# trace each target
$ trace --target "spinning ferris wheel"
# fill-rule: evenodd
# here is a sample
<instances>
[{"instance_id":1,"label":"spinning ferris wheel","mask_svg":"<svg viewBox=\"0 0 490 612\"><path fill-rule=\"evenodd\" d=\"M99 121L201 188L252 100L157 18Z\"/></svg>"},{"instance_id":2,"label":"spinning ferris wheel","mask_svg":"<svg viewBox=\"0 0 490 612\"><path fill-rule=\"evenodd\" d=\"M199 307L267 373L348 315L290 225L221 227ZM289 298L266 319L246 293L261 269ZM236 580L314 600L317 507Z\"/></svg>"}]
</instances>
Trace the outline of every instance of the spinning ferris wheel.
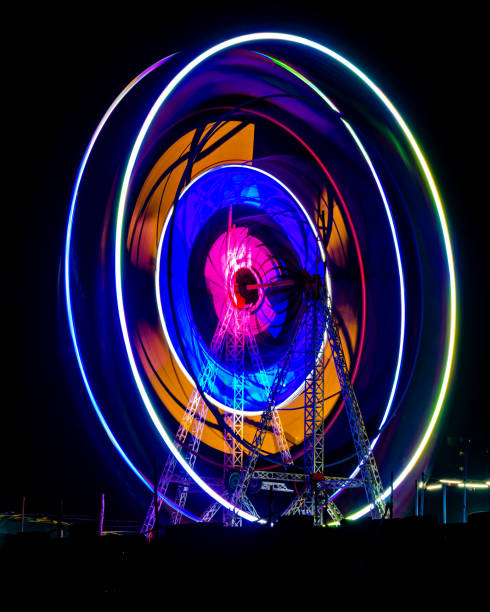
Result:
<instances>
[{"instance_id":1,"label":"spinning ferris wheel","mask_svg":"<svg viewBox=\"0 0 490 612\"><path fill-rule=\"evenodd\" d=\"M229 39L188 61L178 53L149 67L120 94L99 124L82 162L72 198L66 241L65 282L68 318L77 360L93 407L110 440L132 472L152 491L141 497L150 505L141 531L150 533L164 504L172 521L266 522L272 491L281 502L277 515L307 514L315 525L368 514L383 518L392 486L400 495L411 471L427 456L446 392L454 347L456 285L451 250L440 197L420 148L391 102L363 72L329 48L296 36L268 33ZM150 476L153 462L161 467L158 483Z\"/></svg>"}]
</instances>

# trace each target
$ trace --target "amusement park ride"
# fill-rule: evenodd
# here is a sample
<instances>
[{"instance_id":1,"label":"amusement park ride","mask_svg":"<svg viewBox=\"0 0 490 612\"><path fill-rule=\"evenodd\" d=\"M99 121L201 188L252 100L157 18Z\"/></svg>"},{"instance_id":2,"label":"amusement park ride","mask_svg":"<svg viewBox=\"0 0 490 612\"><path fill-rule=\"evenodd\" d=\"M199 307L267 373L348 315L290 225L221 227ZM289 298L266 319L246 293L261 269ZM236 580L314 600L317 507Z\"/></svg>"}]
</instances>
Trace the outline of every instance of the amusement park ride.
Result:
<instances>
[{"instance_id":1,"label":"amusement park ride","mask_svg":"<svg viewBox=\"0 0 490 612\"><path fill-rule=\"evenodd\" d=\"M327 284L323 275L300 271L294 279L263 283L257 282L250 259L237 239L236 229L232 224L232 209L230 205L227 235L227 299L224 306L225 311L212 338L210 350L217 360L224 360L233 373L233 412L226 414L225 421L229 429L224 431L223 493L231 471L235 472L234 487L229 493L231 503L260 518L247 494L252 478L267 482L266 490L273 487L288 491L286 483L297 482L301 489L283 512L282 516L299 515L311 516L314 526L324 526L326 511L333 522L340 522L344 517L334 501L329 500L329 493L339 488L364 487L372 518L385 518L386 506L382 497L383 487L362 415L350 377ZM250 326L250 314L259 304L260 292L279 288L300 293L303 303L296 331L269 388L257 342ZM326 351L331 351L360 469L358 478L338 477L325 474L324 364ZM277 407L279 390L283 387L291 356L296 350L296 340L301 334L305 340L304 429L304 451L302 465L294 465ZM198 389L194 388L175 437L175 443L179 450L185 449L187 464L194 466L209 408ZM267 400L251 444L244 449L243 434L244 378L247 374L244 367L244 357L247 349L255 372L262 380L267 392ZM189 476L181 475L174 456L169 454L141 530L146 535L152 535L163 498L172 483L177 485L174 503L184 509L191 486ZM272 430L284 471L261 471L256 469L266 432ZM212 385L217 373L211 361L200 377L200 390L205 393ZM226 508L223 512L223 525L236 527L242 526L242 517ZM202 521L210 522L222 507L214 501L201 516ZM318 237L326 248L324 215L318 210ZM181 523L182 513L173 509L170 516L173 524ZM322 263L318 253L318 267Z\"/></svg>"},{"instance_id":2,"label":"amusement park ride","mask_svg":"<svg viewBox=\"0 0 490 612\"><path fill-rule=\"evenodd\" d=\"M376 520L392 514L393 490L404 504L416 469L421 472L438 425L451 374L456 332L456 281L449 234L440 196L424 155L401 115L380 88L358 67L328 47L297 35L268 32L243 35L220 42L190 60L187 52L171 54L150 65L124 88L100 121L84 154L72 195L65 245L65 296L69 329L77 362L92 408L111 445L145 492L135 496L148 509L141 531L148 536L157 533L164 504L174 525L184 521L223 523L227 526L273 522L273 516L307 515L315 527L371 514Z\"/></svg>"}]
</instances>

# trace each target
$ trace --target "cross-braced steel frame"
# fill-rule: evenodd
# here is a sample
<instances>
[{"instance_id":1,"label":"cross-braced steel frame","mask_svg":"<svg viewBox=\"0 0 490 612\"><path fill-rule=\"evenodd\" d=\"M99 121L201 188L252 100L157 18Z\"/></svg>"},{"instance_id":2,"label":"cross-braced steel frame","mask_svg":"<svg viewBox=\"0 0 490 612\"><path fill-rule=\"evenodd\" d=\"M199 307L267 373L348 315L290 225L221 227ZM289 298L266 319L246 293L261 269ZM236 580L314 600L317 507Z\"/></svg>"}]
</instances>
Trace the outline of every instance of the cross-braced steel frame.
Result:
<instances>
[{"instance_id":1,"label":"cross-braced steel frame","mask_svg":"<svg viewBox=\"0 0 490 612\"><path fill-rule=\"evenodd\" d=\"M337 323L325 285L317 277L311 279L305 290L305 310L302 322L280 368L271 389L270 396L255 435L240 478L232 498L235 505L240 506L252 478L259 474L255 469L266 431L269 426L280 388L301 328L305 337L305 367L304 470L302 477L304 485L302 490L284 511L283 515L303 514L312 516L314 526L323 525L325 509L334 521L339 522L344 517L334 502L328 499L327 489L337 487L363 486L374 518L382 518L385 514L382 483L372 451L362 415L352 384L344 355ZM361 479L345 479L326 477L324 455L324 349L328 340L338 379L359 464ZM285 481L289 479L286 473L280 477Z\"/></svg>"},{"instance_id":2,"label":"cross-braced steel frame","mask_svg":"<svg viewBox=\"0 0 490 612\"><path fill-rule=\"evenodd\" d=\"M382 518L385 514L382 483L346 363L336 319L324 281L316 275L308 278L304 290L304 310L292 341L277 370L276 375L270 388L255 337L250 327L250 310L239 306L229 298L225 305L225 314L220 320L211 343L211 353L216 360L208 360L200 378L201 387L204 392L212 386L217 374L217 363L225 346L225 361L233 377L233 409L224 413L224 483L230 471L239 472L237 484L231 495L231 504L259 517L247 494L252 477L267 480L269 489L272 481L296 480L292 476L301 476L302 489L285 510L282 515L304 514L312 516L314 526L324 525L324 511L335 521L339 522L344 517L336 504L328 498L328 491L337 487L363 486L374 518ZM276 406L300 335L304 335L305 355L304 431L304 472L300 474L266 472L265 478L256 468L267 432L272 429L284 468L288 469L293 460ZM328 341L340 387L359 465L360 479L325 476L324 437L324 353ZM186 461L192 470L196 460L208 411L207 404L194 388L175 437L175 444L179 451L186 445ZM265 389L267 401L247 454L240 442L243 438L243 413L245 402L245 349L247 349L255 372ZM171 481L178 483L175 501L181 508L185 507L190 487L189 477L185 474L183 478L174 476L177 460L170 454L158 483L158 493L165 495ZM155 497L160 510L162 498L154 495L141 531L148 534L155 525ZM223 510L224 525L241 526L242 518L235 512ZM201 516L202 520L210 522L221 506L214 501ZM174 509L171 514L173 523L180 522L182 514Z\"/></svg>"},{"instance_id":3,"label":"cross-braced steel frame","mask_svg":"<svg viewBox=\"0 0 490 612\"><path fill-rule=\"evenodd\" d=\"M229 471L243 471L243 447L239 441L243 436L244 378L244 367L245 349L248 349L253 366L268 395L267 378L254 335L250 327L250 310L237 308L229 299L225 306L225 314L218 325L211 343L211 354L219 361L224 349L226 363L233 375L233 412L225 412L224 419L229 429L224 428L224 482ZM180 423L174 442L180 452L187 442L186 460L191 469L194 467L200 444L208 411L207 403L200 397L198 390L194 388ZM173 454L169 454L157 486L157 506L158 512L162 505L161 495L166 495L170 483L178 482L175 504L184 509L191 486L188 475L176 476L177 461ZM275 442L284 462L291 462L291 456L280 417L276 412L272 419ZM201 378L201 387L205 393L214 383L217 373L217 362L209 359ZM157 514L154 495L140 532L150 534L154 528ZM242 520L238 514L224 510L223 515L224 524L232 526L241 526ZM203 514L201 518L205 521L210 521L221 507L216 501ZM257 512L249 500L244 496L241 505L257 517ZM174 524L180 523L183 514L176 510L171 510L171 519ZM226 487L222 484L223 493Z\"/></svg>"}]
</instances>

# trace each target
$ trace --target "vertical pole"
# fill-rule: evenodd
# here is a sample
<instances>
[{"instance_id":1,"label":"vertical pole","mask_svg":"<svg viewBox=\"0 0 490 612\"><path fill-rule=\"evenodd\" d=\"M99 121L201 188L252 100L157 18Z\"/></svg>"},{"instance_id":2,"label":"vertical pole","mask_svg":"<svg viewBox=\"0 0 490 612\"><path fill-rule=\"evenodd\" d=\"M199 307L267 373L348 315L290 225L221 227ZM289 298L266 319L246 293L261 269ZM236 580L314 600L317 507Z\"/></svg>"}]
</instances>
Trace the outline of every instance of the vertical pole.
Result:
<instances>
[{"instance_id":1,"label":"vertical pole","mask_svg":"<svg viewBox=\"0 0 490 612\"><path fill-rule=\"evenodd\" d=\"M272 521L273 509L272 511L273 505L273 484L271 484L269 491L269 522L271 527L272 525Z\"/></svg>"},{"instance_id":2,"label":"vertical pole","mask_svg":"<svg viewBox=\"0 0 490 612\"><path fill-rule=\"evenodd\" d=\"M153 460L154 484L154 488L153 492L154 496L155 522L153 529L152 537L158 538L159 534L159 516L158 493L158 479L156 459L154 456Z\"/></svg>"},{"instance_id":3,"label":"vertical pole","mask_svg":"<svg viewBox=\"0 0 490 612\"><path fill-rule=\"evenodd\" d=\"M309 475L307 504L305 513L313 515L313 525L318 526L323 525L323 510L319 503L314 475L324 473L324 384L323 355L317 361L317 356L322 345L325 322L325 312L323 306L323 301L326 297L320 289L317 277L314 283L310 284L305 291L306 312L305 317L305 384L304 403L305 407L304 422L304 456L305 474Z\"/></svg>"},{"instance_id":4,"label":"vertical pole","mask_svg":"<svg viewBox=\"0 0 490 612\"><path fill-rule=\"evenodd\" d=\"M315 526L319 526L320 521L318 519L318 497L317 492L316 483L314 480L313 485L313 518L314 516L313 525Z\"/></svg>"},{"instance_id":5,"label":"vertical pole","mask_svg":"<svg viewBox=\"0 0 490 612\"><path fill-rule=\"evenodd\" d=\"M419 481L420 480L416 479L415 484L416 488L415 501L415 516L418 517L419 515Z\"/></svg>"},{"instance_id":6,"label":"vertical pole","mask_svg":"<svg viewBox=\"0 0 490 612\"><path fill-rule=\"evenodd\" d=\"M64 500L60 499L58 515L57 527L58 539L62 539L64 534L63 533L62 523L63 513L63 501Z\"/></svg>"},{"instance_id":7,"label":"vertical pole","mask_svg":"<svg viewBox=\"0 0 490 612\"><path fill-rule=\"evenodd\" d=\"M393 519L394 499L393 482L394 477L394 473L392 470L390 477L390 485L391 489L390 496L390 519Z\"/></svg>"},{"instance_id":8,"label":"vertical pole","mask_svg":"<svg viewBox=\"0 0 490 612\"><path fill-rule=\"evenodd\" d=\"M446 507L447 485L448 484L443 484L443 488L442 492L443 496L443 524L446 524Z\"/></svg>"},{"instance_id":9,"label":"vertical pole","mask_svg":"<svg viewBox=\"0 0 490 612\"><path fill-rule=\"evenodd\" d=\"M464 451L464 477L463 500L463 523L467 523L467 488L466 484L467 482L468 462L467 451Z\"/></svg>"},{"instance_id":10,"label":"vertical pole","mask_svg":"<svg viewBox=\"0 0 490 612\"><path fill-rule=\"evenodd\" d=\"M25 496L23 496L22 499L22 504L21 523L21 533L24 533L24 527L25 509Z\"/></svg>"},{"instance_id":11,"label":"vertical pole","mask_svg":"<svg viewBox=\"0 0 490 612\"><path fill-rule=\"evenodd\" d=\"M98 535L101 536L103 535L103 524L104 520L105 502L105 497L103 492L101 495L101 505L100 514L99 527L99 531Z\"/></svg>"},{"instance_id":12,"label":"vertical pole","mask_svg":"<svg viewBox=\"0 0 490 612\"><path fill-rule=\"evenodd\" d=\"M425 475L423 471L422 474L422 478L421 482L422 486L420 490L420 516L424 516L424 503L425 483Z\"/></svg>"}]
</instances>

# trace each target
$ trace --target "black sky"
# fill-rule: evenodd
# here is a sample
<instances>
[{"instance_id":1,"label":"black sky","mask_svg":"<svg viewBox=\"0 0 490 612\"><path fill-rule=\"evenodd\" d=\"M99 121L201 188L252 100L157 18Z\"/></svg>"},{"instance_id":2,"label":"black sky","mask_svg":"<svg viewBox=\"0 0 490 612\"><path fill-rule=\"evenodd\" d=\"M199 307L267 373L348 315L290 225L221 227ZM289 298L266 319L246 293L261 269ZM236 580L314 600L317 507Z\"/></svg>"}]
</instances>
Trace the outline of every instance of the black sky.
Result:
<instances>
[{"instance_id":1,"label":"black sky","mask_svg":"<svg viewBox=\"0 0 490 612\"><path fill-rule=\"evenodd\" d=\"M175 8L139 2L126 15L122 6L112 9L79 5L77 15L52 10L16 11L11 20L4 94L8 104L3 118L9 161L3 182L7 215L4 227L5 261L4 301L8 314L4 320L5 354L9 363L4 384L4 410L2 480L0 511L17 509L21 496L27 494L32 511L56 512L59 497L72 512L95 512L98 492L109 489L114 515L138 516L144 504L127 484L131 479L100 431L100 443L87 429L99 427L94 417L82 414L91 410L67 344L63 342L64 312L59 290L59 275L70 194L78 165L95 126L106 109L125 84L154 61L176 50L196 46L196 50L235 34L263 30L284 31L309 36L334 48L360 66L391 98L419 140L430 161L444 200L455 253L459 288L459 348L432 474L456 470L461 462L457 453L464 440L471 440L470 468L475 476L490 476L486 389L488 362L488 227L486 223L488 156L485 152L487 113L484 19L476 4L463 12L427 8L428 3L391 4L390 9L379 3L346 4L337 10L323 3L209 5L196 12L189 3Z\"/></svg>"}]
</instances>

